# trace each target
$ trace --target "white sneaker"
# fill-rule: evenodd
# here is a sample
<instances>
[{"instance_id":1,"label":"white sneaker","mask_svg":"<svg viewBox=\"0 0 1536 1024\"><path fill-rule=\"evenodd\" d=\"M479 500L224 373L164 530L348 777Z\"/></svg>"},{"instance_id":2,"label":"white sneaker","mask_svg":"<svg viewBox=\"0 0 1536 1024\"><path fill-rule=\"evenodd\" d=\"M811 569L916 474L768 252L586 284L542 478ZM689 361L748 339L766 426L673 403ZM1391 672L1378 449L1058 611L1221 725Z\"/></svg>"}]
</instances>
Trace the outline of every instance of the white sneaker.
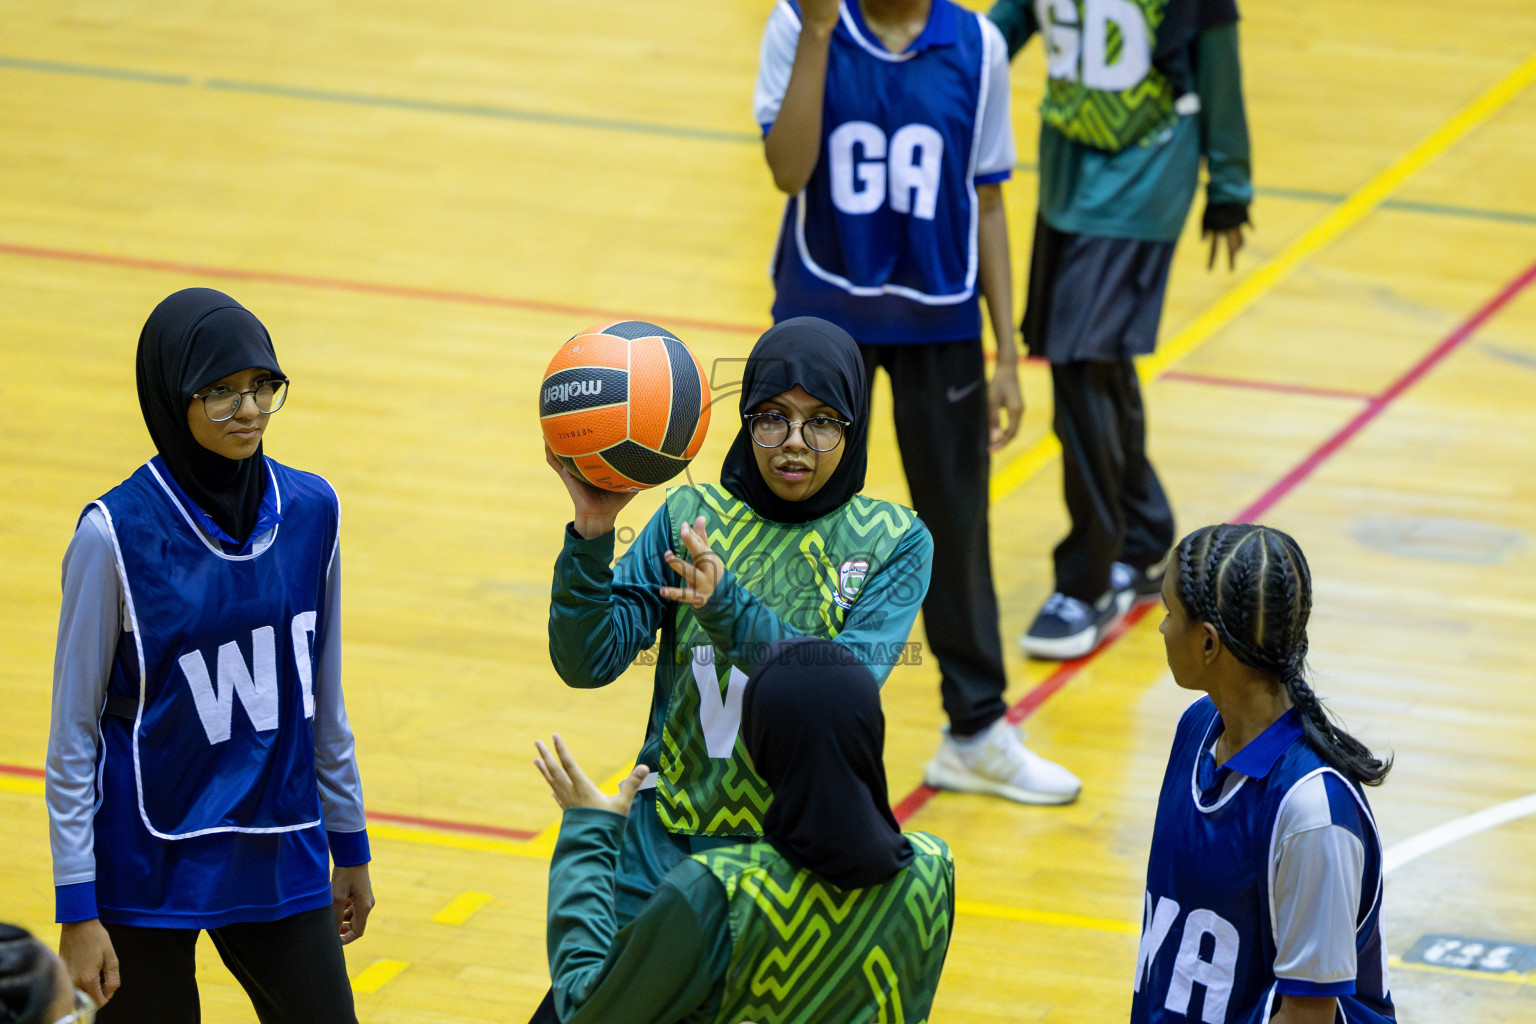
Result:
<instances>
[{"instance_id":1,"label":"white sneaker","mask_svg":"<svg viewBox=\"0 0 1536 1024\"><path fill-rule=\"evenodd\" d=\"M1021 803L1048 805L1068 804L1078 798L1082 782L1067 769L1032 752L1025 746L1016 730L1003 717L983 733L962 741L952 739L946 726L939 750L926 766L924 779L927 785L937 789L995 795Z\"/></svg>"}]
</instances>

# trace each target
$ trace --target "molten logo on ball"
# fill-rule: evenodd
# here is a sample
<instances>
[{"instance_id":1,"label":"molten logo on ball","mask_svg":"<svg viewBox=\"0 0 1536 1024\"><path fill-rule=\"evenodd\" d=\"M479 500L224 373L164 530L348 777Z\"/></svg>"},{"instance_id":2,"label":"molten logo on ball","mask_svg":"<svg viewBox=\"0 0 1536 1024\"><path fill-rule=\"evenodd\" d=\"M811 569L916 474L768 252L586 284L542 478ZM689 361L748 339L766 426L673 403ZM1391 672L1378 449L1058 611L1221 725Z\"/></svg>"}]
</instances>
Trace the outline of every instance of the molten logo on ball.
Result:
<instances>
[{"instance_id":1,"label":"molten logo on ball","mask_svg":"<svg viewBox=\"0 0 1536 1024\"><path fill-rule=\"evenodd\" d=\"M602 380L586 380L569 383L553 384L544 389L541 406L548 406L566 403L573 398L580 396L600 396L602 389Z\"/></svg>"},{"instance_id":2,"label":"molten logo on ball","mask_svg":"<svg viewBox=\"0 0 1536 1024\"><path fill-rule=\"evenodd\" d=\"M709 423L710 391L701 365L673 333L640 321L622 321L588 328L564 344L547 367L540 393L540 419L545 440L564 466L579 478L610 491L638 491L667 481L683 470L702 447Z\"/></svg>"}]
</instances>

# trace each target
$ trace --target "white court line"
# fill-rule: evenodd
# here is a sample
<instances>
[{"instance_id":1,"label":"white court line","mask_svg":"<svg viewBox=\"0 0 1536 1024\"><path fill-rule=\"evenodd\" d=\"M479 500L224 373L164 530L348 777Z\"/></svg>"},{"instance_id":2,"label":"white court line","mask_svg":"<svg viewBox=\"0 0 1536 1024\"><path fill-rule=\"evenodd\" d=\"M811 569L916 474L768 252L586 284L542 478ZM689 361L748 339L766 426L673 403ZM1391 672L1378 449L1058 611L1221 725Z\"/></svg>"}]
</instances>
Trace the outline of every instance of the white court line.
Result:
<instances>
[{"instance_id":1,"label":"white court line","mask_svg":"<svg viewBox=\"0 0 1536 1024\"><path fill-rule=\"evenodd\" d=\"M1482 831L1496 827L1525 816L1536 814L1536 792L1504 803L1492 806L1438 826L1394 845L1383 853L1383 872L1388 873L1420 857Z\"/></svg>"}]
</instances>

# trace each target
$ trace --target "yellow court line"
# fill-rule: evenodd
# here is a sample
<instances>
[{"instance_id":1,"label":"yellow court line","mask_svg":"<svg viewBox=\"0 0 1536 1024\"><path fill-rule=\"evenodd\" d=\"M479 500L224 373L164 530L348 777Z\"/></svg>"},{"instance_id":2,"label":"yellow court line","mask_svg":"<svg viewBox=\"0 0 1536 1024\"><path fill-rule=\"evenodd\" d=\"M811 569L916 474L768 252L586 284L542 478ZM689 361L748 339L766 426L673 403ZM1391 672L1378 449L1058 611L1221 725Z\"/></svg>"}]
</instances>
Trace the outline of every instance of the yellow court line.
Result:
<instances>
[{"instance_id":1,"label":"yellow court line","mask_svg":"<svg viewBox=\"0 0 1536 1024\"><path fill-rule=\"evenodd\" d=\"M31 778L21 778L5 775L0 775L0 792L5 792L40 796L45 794L43 780Z\"/></svg>"},{"instance_id":2,"label":"yellow court line","mask_svg":"<svg viewBox=\"0 0 1536 1024\"><path fill-rule=\"evenodd\" d=\"M553 842L543 843L545 832L528 841L516 841L447 832L439 832L428 829L387 824L369 823L369 836L475 852L484 852L516 857L548 859L553 849Z\"/></svg>"},{"instance_id":3,"label":"yellow court line","mask_svg":"<svg viewBox=\"0 0 1536 1024\"><path fill-rule=\"evenodd\" d=\"M466 891L459 894L431 917L432 922L454 925L463 924L481 908L494 899L491 894L477 891Z\"/></svg>"},{"instance_id":4,"label":"yellow court line","mask_svg":"<svg viewBox=\"0 0 1536 1024\"><path fill-rule=\"evenodd\" d=\"M354 992L365 994L375 993L406 969L410 965L406 961L390 959L379 959L372 963L351 980L351 986Z\"/></svg>"},{"instance_id":5,"label":"yellow court line","mask_svg":"<svg viewBox=\"0 0 1536 1024\"><path fill-rule=\"evenodd\" d=\"M1140 935L1140 927L1130 922L1072 914L992 904L968 900L956 900L955 907L957 913L1033 923L1110 932L1129 935Z\"/></svg>"},{"instance_id":6,"label":"yellow court line","mask_svg":"<svg viewBox=\"0 0 1536 1024\"><path fill-rule=\"evenodd\" d=\"M1388 964L1393 969L1402 969L1462 977L1483 981L1495 981L1518 985L1530 984L1534 977L1529 973L1495 973L1444 967L1424 963L1403 961L1399 956L1394 955L1388 957Z\"/></svg>"},{"instance_id":7,"label":"yellow court line","mask_svg":"<svg viewBox=\"0 0 1536 1024\"><path fill-rule=\"evenodd\" d=\"M1140 361L1137 369L1143 381L1151 381L1204 344L1223 327L1288 276L1301 263L1317 253L1372 212L1413 175L1510 102L1536 79L1535 53L1381 173L1372 178L1282 252L1242 280L1150 356ZM990 489L991 501L996 502L1019 487L1058 455L1061 447L1054 434L1047 435L992 476Z\"/></svg>"}]
</instances>

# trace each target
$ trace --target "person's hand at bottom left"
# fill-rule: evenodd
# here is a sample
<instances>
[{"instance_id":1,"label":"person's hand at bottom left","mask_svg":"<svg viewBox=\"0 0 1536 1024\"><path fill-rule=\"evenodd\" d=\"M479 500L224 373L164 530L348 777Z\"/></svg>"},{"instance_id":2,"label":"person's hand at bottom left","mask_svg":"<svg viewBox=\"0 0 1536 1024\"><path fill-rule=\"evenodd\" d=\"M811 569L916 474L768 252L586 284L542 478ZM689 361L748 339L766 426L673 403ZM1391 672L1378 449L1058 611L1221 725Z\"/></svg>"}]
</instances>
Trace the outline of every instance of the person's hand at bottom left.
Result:
<instances>
[{"instance_id":1,"label":"person's hand at bottom left","mask_svg":"<svg viewBox=\"0 0 1536 1024\"><path fill-rule=\"evenodd\" d=\"M538 756L533 763L550 787L552 796L562 808L587 807L606 810L622 815L627 815L634 798L649 771L647 766L639 765L620 783L618 794L605 795L584 773L558 734L552 736L555 755L540 740L534 740Z\"/></svg>"}]
</instances>

